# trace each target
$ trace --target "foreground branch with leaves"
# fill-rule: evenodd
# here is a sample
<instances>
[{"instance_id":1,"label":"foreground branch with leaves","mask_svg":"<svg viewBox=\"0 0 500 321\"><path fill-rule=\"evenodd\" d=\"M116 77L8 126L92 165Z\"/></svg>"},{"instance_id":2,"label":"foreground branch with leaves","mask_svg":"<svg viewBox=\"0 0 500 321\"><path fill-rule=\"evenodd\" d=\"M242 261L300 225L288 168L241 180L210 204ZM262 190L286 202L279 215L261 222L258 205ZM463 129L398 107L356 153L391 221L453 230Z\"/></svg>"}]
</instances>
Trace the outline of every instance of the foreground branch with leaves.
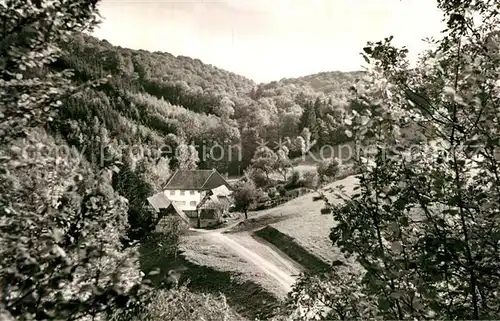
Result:
<instances>
[{"instance_id":1,"label":"foreground branch with leaves","mask_svg":"<svg viewBox=\"0 0 500 321\"><path fill-rule=\"evenodd\" d=\"M362 268L357 278L350 277L337 266L333 274L318 278L305 277L297 286L291 300L294 320L319 318L324 320L359 318L392 319L466 319L485 320L500 316L500 187L498 148L500 143L499 119L500 89L500 35L498 14L500 7L497 1L438 1L439 8L443 11L447 25L442 39L430 41L434 48L423 55L417 68L410 69L406 60L407 50L392 47L392 37L376 43L369 43L364 50L365 60L370 64L369 73L355 88L356 105L364 107L348 116L349 132L364 152L370 147L372 152L360 155L357 165L360 170L359 186L355 195L336 194L346 201L340 205L330 204L336 224L331 233L332 243L357 262L353 265ZM410 151L400 135L401 125L409 122L419 125L428 138Z\"/></svg>"}]
</instances>

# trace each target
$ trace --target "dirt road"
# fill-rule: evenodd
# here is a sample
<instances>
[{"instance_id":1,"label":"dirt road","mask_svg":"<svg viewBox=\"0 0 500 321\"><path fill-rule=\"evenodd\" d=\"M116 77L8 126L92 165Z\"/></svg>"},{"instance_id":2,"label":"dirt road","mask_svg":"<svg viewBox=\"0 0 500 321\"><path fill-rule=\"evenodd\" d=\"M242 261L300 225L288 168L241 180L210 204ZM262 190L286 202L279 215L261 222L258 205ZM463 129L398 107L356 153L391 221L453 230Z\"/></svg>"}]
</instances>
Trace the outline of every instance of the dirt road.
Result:
<instances>
[{"instance_id":1,"label":"dirt road","mask_svg":"<svg viewBox=\"0 0 500 321\"><path fill-rule=\"evenodd\" d=\"M281 296L285 296L290 291L298 276L304 270L301 266L271 244L263 240L252 237L252 231L244 231L233 233L224 233L239 224L241 221L235 221L225 227L215 230L189 229L204 240L197 240L197 244L203 244L207 246L211 244L216 245L223 245L235 255L252 266L250 270L254 269L269 276L268 280L273 280L279 290ZM309 194L290 201L289 207L296 207L298 211L303 213L306 209L300 207L310 207L311 199L311 195ZM284 207L261 211L252 215L253 218L257 218L270 215L277 211L282 212ZM330 185L332 186L340 184L349 185L357 179L350 177ZM322 205L319 201L312 204L319 208L313 208L314 212L318 213ZM285 216L293 217L294 211L285 211Z\"/></svg>"},{"instance_id":2,"label":"dirt road","mask_svg":"<svg viewBox=\"0 0 500 321\"><path fill-rule=\"evenodd\" d=\"M280 287L282 296L285 296L291 289L302 269L299 265L273 246L263 241L258 241L247 233L229 234L223 234L219 232L212 232L205 235L207 239L224 244L230 248L235 253L257 269L259 269L274 279Z\"/></svg>"}]
</instances>

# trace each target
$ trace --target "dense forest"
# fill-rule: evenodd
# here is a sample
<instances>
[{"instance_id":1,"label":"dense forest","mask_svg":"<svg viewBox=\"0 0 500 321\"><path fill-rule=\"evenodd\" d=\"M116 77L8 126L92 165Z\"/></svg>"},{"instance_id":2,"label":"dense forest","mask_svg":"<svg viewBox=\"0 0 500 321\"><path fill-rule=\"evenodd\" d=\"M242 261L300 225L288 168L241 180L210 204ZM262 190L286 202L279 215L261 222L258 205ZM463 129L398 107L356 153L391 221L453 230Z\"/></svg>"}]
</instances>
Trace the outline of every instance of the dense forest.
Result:
<instances>
[{"instance_id":1,"label":"dense forest","mask_svg":"<svg viewBox=\"0 0 500 321\"><path fill-rule=\"evenodd\" d=\"M347 104L347 97L358 73L324 73L299 79L285 79L281 81L258 85L248 79L203 63L197 59L165 53L125 49L81 33L65 45L65 55L52 65L56 68L73 68L76 72L75 79L79 82L98 79L110 76L106 84L90 89L71 99L51 126L71 144L83 150L84 142L89 142L88 135L85 131L89 123L106 131L109 139L118 145L139 146L156 151L166 144L172 148L162 151L173 167L181 163L190 163L176 159L175 150L180 145L197 145L198 155L179 153L181 157L198 158L198 168L215 168L230 175L242 174L244 169L248 166L259 141L264 140L271 146L280 140L292 142L307 128L318 145L339 143L346 139L342 126L342 116ZM221 145L225 155L220 154L220 148L212 148L216 161L207 156L209 150L216 145ZM294 144L290 144L293 153Z\"/></svg>"}]
</instances>

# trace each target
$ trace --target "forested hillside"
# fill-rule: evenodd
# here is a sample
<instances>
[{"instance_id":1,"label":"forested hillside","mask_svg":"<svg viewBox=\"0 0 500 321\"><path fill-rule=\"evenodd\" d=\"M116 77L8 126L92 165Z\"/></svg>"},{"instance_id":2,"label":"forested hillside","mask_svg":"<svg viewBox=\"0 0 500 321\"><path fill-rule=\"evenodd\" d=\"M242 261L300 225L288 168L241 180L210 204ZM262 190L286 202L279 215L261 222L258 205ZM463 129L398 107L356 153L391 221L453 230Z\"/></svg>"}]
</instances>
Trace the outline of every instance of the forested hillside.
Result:
<instances>
[{"instance_id":1,"label":"forested hillside","mask_svg":"<svg viewBox=\"0 0 500 321\"><path fill-rule=\"evenodd\" d=\"M293 142L307 127L311 134L311 140L319 139L318 143L333 143L345 140L341 120L349 87L353 84L357 74L332 73L330 78L321 74L304 79L288 80L258 85L248 79L203 63L197 59L164 53L125 49L86 35L79 35L66 45L66 52L62 59L54 63L55 67L69 67L75 69L77 81L83 81L111 76L106 84L90 90L70 99L53 127L71 143L82 149L84 143L89 143L89 128L106 130L107 137L118 146L137 145L156 151L165 144L172 148L162 150L172 166L194 166L197 160L199 168L216 168L223 173L240 174L249 163L260 140L265 140L272 144L282 139L288 141L291 150L300 153L300 145ZM198 154L189 152L189 148L175 157L175 148L183 144L197 146ZM212 159L206 155L215 144L223 146L224 155L220 155L220 149L213 148Z\"/></svg>"},{"instance_id":2,"label":"forested hillside","mask_svg":"<svg viewBox=\"0 0 500 321\"><path fill-rule=\"evenodd\" d=\"M348 88L353 85L354 80L361 77L366 73L362 71L348 72L332 71L330 72L322 72L315 74L294 78L285 78L279 81L283 84L288 85L293 84L300 87L309 86L313 88L316 92L317 91L338 96L341 94L345 96L348 92Z\"/></svg>"}]
</instances>

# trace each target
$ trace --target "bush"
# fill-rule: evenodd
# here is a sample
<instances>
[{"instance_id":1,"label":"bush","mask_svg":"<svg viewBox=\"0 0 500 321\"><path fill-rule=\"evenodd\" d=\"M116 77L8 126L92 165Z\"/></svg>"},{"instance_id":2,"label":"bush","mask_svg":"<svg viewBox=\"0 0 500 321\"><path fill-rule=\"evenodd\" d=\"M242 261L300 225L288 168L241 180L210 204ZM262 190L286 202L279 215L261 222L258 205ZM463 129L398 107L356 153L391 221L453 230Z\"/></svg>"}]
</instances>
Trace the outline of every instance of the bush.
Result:
<instances>
[{"instance_id":1,"label":"bush","mask_svg":"<svg viewBox=\"0 0 500 321\"><path fill-rule=\"evenodd\" d=\"M317 172L320 180L323 183L329 182L333 180L339 172L340 166L340 161L336 158L329 158L331 159L322 160L324 161L320 162L317 168Z\"/></svg>"},{"instance_id":2,"label":"bush","mask_svg":"<svg viewBox=\"0 0 500 321\"><path fill-rule=\"evenodd\" d=\"M282 196L286 195L287 190L286 189L284 185L283 184L279 184L274 188L276 188L280 196Z\"/></svg>"},{"instance_id":3,"label":"bush","mask_svg":"<svg viewBox=\"0 0 500 321\"><path fill-rule=\"evenodd\" d=\"M292 198L296 198L301 196L309 192L310 190L306 188L298 188L286 192L286 196Z\"/></svg>"},{"instance_id":4,"label":"bush","mask_svg":"<svg viewBox=\"0 0 500 321\"><path fill-rule=\"evenodd\" d=\"M252 180L255 184L257 188L264 188L270 185L272 185L272 181L268 178L267 177L263 171L252 168L249 168L245 174L248 179Z\"/></svg>"},{"instance_id":5,"label":"bush","mask_svg":"<svg viewBox=\"0 0 500 321\"><path fill-rule=\"evenodd\" d=\"M331 214L332 212L333 211L329 208L322 208L321 210L321 214Z\"/></svg>"},{"instance_id":6,"label":"bush","mask_svg":"<svg viewBox=\"0 0 500 321\"><path fill-rule=\"evenodd\" d=\"M286 185L287 190L288 189L291 189L299 187L301 187L301 185L303 181L303 174L301 171L295 170L294 170L291 175Z\"/></svg>"},{"instance_id":7,"label":"bush","mask_svg":"<svg viewBox=\"0 0 500 321\"><path fill-rule=\"evenodd\" d=\"M216 296L208 294L201 294L193 293L183 286L179 288L170 290L161 290L153 294L146 304L144 304L137 316L130 318L125 317L126 319L134 321L144 320L153 321L180 321L203 320L222 320L235 321L243 319L239 315L230 308L224 296ZM124 317L114 319L119 321Z\"/></svg>"},{"instance_id":8,"label":"bush","mask_svg":"<svg viewBox=\"0 0 500 321\"><path fill-rule=\"evenodd\" d=\"M266 194L263 190L259 189L258 192L258 194L256 198L256 202L258 203L262 203L266 202L270 200L270 198L267 193Z\"/></svg>"},{"instance_id":9,"label":"bush","mask_svg":"<svg viewBox=\"0 0 500 321\"><path fill-rule=\"evenodd\" d=\"M272 187L267 190L267 192L268 196L272 199L276 198L280 196L280 193L278 191L276 187Z\"/></svg>"},{"instance_id":10,"label":"bush","mask_svg":"<svg viewBox=\"0 0 500 321\"><path fill-rule=\"evenodd\" d=\"M304 173L303 178L303 183L301 184L302 186L307 188L316 190L318 188L319 184L319 177L317 173L313 171L309 171L309 172Z\"/></svg>"}]
</instances>

